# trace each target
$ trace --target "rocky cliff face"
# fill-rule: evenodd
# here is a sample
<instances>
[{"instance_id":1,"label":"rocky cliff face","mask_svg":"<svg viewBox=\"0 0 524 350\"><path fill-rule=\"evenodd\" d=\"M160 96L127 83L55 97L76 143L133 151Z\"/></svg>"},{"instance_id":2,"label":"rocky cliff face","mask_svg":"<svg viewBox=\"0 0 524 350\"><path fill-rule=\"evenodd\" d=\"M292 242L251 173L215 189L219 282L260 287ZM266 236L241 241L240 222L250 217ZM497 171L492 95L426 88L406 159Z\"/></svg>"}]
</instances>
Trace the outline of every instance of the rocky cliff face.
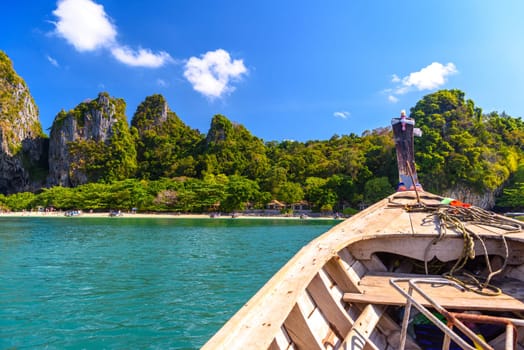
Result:
<instances>
[{"instance_id":1,"label":"rocky cliff face","mask_svg":"<svg viewBox=\"0 0 524 350\"><path fill-rule=\"evenodd\" d=\"M44 183L47 166L47 140L43 134L38 114L38 110L23 79L17 75L9 58L4 52L0 51L0 193L8 194L23 191L32 191L41 187Z\"/></svg>"},{"instance_id":2,"label":"rocky cliff face","mask_svg":"<svg viewBox=\"0 0 524 350\"><path fill-rule=\"evenodd\" d=\"M151 130L158 132L162 125L168 120L168 116L177 118L169 108L166 100L162 95L156 94L157 95L148 96L137 108L137 110L132 118L131 125L136 128L140 136L142 136Z\"/></svg>"},{"instance_id":3,"label":"rocky cliff face","mask_svg":"<svg viewBox=\"0 0 524 350\"><path fill-rule=\"evenodd\" d=\"M463 202L472 204L481 208L487 209L491 209L495 206L496 196L500 193L501 189L499 189L493 192L488 192L478 193L473 191L469 188L464 186L455 186L454 188L450 189L444 191L443 196L457 199Z\"/></svg>"},{"instance_id":4,"label":"rocky cliff face","mask_svg":"<svg viewBox=\"0 0 524 350\"><path fill-rule=\"evenodd\" d=\"M112 171L119 172L122 176L114 175L118 178L128 176L129 172L120 168L121 163L124 158L133 160L135 156L129 132L126 118L124 114L125 106L124 100L111 98L107 93L100 93L95 100L83 102L74 109L68 112L62 111L56 116L51 129L49 145L49 169L48 186L76 186L104 178ZM123 152L115 152L115 145L123 140L125 141Z\"/></svg>"}]
</instances>

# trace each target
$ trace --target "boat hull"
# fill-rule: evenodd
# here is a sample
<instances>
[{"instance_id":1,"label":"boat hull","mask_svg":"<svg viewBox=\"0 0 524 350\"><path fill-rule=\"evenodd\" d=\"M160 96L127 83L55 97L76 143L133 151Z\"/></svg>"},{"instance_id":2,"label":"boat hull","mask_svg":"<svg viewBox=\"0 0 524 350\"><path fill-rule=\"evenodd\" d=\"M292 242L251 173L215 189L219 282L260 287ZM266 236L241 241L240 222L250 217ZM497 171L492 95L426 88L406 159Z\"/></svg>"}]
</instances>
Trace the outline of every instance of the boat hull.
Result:
<instances>
[{"instance_id":1,"label":"boat hull","mask_svg":"<svg viewBox=\"0 0 524 350\"><path fill-rule=\"evenodd\" d=\"M278 272L204 345L203 349L399 349L401 342L409 349L420 348L415 335L402 335L403 324L398 312L406 307L408 300L390 285L392 279L405 278L403 288L408 290L407 280L418 278L442 278L441 272L435 275L428 271L438 265L450 270L455 263L464 257L465 238L461 229L444 228L436 212L442 198L429 193L408 191L396 194L379 202L333 228L304 247ZM478 238L469 254L475 254L471 261L481 261L483 256L487 256L491 268L504 268L500 282L503 287L502 296L481 296L470 291L456 294L456 286L442 286L424 291L446 307L454 310L492 314L498 309L515 316L524 310L524 298L518 287L524 280L524 233L515 220L506 219L507 226L497 227L475 223L467 226ZM491 340L496 347L506 339L500 335ZM523 341L518 337L515 342L519 345ZM447 294L455 302L444 299ZM436 310L431 303L428 308Z\"/></svg>"}]
</instances>

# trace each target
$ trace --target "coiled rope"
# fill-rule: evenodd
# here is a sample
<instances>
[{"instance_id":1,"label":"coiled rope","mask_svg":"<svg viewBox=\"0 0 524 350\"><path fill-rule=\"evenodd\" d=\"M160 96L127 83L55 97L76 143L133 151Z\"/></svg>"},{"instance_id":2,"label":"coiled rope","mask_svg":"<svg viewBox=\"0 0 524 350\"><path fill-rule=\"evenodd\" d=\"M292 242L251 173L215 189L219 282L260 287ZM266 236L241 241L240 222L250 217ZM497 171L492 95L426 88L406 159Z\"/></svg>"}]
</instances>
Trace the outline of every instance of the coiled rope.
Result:
<instances>
[{"instance_id":1,"label":"coiled rope","mask_svg":"<svg viewBox=\"0 0 524 350\"><path fill-rule=\"evenodd\" d=\"M443 277L454 281L466 289L482 295L499 295L503 292L499 288L490 284L491 279L502 271L506 267L509 254L509 250L505 235L501 234L504 250L503 265L494 272L492 267L484 240L472 230L465 226L463 222L482 224L489 223L490 226L494 225L499 228L503 227L503 223L498 223L494 219L484 220L491 215L482 209L478 208L453 208L449 207L440 209L434 213L443 224L444 229L454 229L462 234L463 240L463 249L460 257L450 271L443 274ZM462 272L461 277L457 277L457 273L462 270L468 261L475 259L475 245L474 238L479 241L483 250L485 262L489 272L484 282L480 282L475 276L465 271Z\"/></svg>"},{"instance_id":2,"label":"coiled rope","mask_svg":"<svg viewBox=\"0 0 524 350\"><path fill-rule=\"evenodd\" d=\"M446 205L432 206L428 206L420 201L414 206L404 206L405 210L409 212L428 212L429 214L423 221L435 220L439 229L439 235L429 243L425 250L425 268L426 274L428 274L427 255L431 246L444 238L448 230L454 230L460 233L463 239L463 248L459 258L449 272L444 273L443 277L447 278L456 282L466 289L482 295L494 296L501 294L501 290L497 287L490 284L492 278L504 270L506 266L509 255L509 249L505 234L522 231L522 225L480 208L476 207L458 207ZM503 243L504 249L503 263L501 267L494 271L490 262L487 248L483 239L474 231L470 227L474 225L481 225L485 227L493 227L505 232L499 234ZM484 258L488 270L488 274L483 283L472 274L462 270L468 261L475 259L475 240L479 241L482 247ZM458 275L460 271L460 278Z\"/></svg>"}]
</instances>

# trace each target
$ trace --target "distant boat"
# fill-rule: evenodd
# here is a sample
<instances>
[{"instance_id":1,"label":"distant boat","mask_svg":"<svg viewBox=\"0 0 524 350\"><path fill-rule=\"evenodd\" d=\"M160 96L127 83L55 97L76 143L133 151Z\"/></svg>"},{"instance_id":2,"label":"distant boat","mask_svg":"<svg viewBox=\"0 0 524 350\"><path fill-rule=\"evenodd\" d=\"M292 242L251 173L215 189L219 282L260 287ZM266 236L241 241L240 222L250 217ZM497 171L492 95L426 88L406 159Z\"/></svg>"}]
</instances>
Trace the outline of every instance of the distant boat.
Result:
<instances>
[{"instance_id":1,"label":"distant boat","mask_svg":"<svg viewBox=\"0 0 524 350\"><path fill-rule=\"evenodd\" d=\"M424 191L417 180L413 161L412 122L405 119L395 118L393 127L396 140L401 190L342 222L305 246L277 273L204 345L203 349L423 349L524 349L524 223Z\"/></svg>"},{"instance_id":2,"label":"distant boat","mask_svg":"<svg viewBox=\"0 0 524 350\"><path fill-rule=\"evenodd\" d=\"M80 216L82 212L79 210L69 210L64 213L65 216L69 217Z\"/></svg>"}]
</instances>

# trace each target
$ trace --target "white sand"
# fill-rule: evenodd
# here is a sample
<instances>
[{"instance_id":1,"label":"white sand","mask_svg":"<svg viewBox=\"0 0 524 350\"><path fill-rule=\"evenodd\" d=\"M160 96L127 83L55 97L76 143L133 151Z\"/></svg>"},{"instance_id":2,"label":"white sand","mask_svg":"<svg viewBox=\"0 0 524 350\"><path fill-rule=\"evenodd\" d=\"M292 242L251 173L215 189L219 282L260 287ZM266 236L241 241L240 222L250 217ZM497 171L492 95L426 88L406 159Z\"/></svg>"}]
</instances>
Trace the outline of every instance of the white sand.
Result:
<instances>
[{"instance_id":1,"label":"white sand","mask_svg":"<svg viewBox=\"0 0 524 350\"><path fill-rule=\"evenodd\" d=\"M115 218L157 218L180 219L232 219L232 215L222 214L219 216L211 217L207 214L189 214L167 213L127 213L123 212L123 215ZM60 211L52 212L24 211L22 212L18 212L0 213L0 218L3 217L61 217L68 218L65 214L65 212ZM300 216L261 216L236 214L235 219L300 219ZM110 216L108 212L97 212L93 213L87 212L82 212L79 217L96 218L106 218ZM327 216L323 217L311 217L308 219L328 219L332 220L334 216Z\"/></svg>"}]
</instances>

